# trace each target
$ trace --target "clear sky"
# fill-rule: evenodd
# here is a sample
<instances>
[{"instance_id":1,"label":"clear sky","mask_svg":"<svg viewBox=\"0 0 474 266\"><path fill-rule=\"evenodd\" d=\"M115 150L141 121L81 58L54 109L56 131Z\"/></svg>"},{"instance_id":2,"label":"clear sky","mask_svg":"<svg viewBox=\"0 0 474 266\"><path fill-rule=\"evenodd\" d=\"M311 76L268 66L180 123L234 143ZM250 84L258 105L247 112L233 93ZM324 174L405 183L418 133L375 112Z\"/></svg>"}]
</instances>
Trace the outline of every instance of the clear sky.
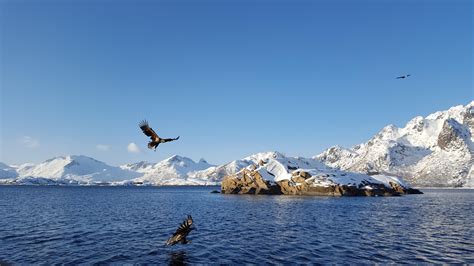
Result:
<instances>
[{"instance_id":1,"label":"clear sky","mask_svg":"<svg viewBox=\"0 0 474 266\"><path fill-rule=\"evenodd\" d=\"M351 146L367 140L387 124L402 126L413 117L467 103L474 99L473 78L473 1L446 0L313 1L240 1L226 0L204 1L113 1L109 0L59 1L0 1L1 49L1 123L0 162L10 163L39 162L55 156L73 154L87 155L114 165L142 160L156 162L177 153L196 160L202 157L213 163L223 163L262 151L277 150L292 156L313 156L333 145ZM142 119L147 119L158 134L164 137L182 136L179 141L160 145L156 153L146 149L147 139L136 125ZM413 74L409 79L395 80L396 75Z\"/></svg>"}]
</instances>

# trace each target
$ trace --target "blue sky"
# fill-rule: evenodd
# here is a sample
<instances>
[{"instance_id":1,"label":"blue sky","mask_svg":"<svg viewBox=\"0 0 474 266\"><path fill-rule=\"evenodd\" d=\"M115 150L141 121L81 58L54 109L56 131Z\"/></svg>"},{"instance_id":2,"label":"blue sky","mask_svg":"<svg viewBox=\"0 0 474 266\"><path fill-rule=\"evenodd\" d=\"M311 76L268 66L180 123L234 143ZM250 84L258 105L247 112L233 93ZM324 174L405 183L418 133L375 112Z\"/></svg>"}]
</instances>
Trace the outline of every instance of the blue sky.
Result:
<instances>
[{"instance_id":1,"label":"blue sky","mask_svg":"<svg viewBox=\"0 0 474 266\"><path fill-rule=\"evenodd\" d=\"M473 84L473 6L471 1L341 1L88 1L1 1L1 124L0 161L8 163L39 162L55 156L71 154L87 155L114 165L142 160L155 162L176 154L198 159L202 157L213 163L222 163L262 151L277 150L289 155L312 156L335 144L348 147L367 140L387 124L402 126L413 117L467 103L474 99ZM161 145L156 153L146 149L147 139L136 126L145 117L161 137L181 136L180 141ZM141 152L135 153L126 148L131 143L136 143ZM410 79L396 80L394 76L411 73Z\"/></svg>"}]
</instances>

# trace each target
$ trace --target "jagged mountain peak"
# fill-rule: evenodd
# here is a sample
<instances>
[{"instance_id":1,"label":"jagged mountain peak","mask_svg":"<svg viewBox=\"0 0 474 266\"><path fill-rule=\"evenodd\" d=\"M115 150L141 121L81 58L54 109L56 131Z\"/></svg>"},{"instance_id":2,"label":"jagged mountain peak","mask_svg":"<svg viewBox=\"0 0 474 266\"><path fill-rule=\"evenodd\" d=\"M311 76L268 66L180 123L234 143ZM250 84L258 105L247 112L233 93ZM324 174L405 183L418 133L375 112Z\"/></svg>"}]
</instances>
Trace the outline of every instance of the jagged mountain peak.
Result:
<instances>
[{"instance_id":1,"label":"jagged mountain peak","mask_svg":"<svg viewBox=\"0 0 474 266\"><path fill-rule=\"evenodd\" d=\"M473 163L474 146L472 143L474 122L473 113L474 100L467 105L461 105L450 108L448 110L435 112L425 117L417 116L412 119L401 129L393 125L388 125L367 142L356 145L352 149L336 148L332 147L315 157L331 166L345 170L366 173L374 172L400 176L406 176L408 180L421 185L428 183L447 186L466 184L469 171Z\"/></svg>"},{"instance_id":2,"label":"jagged mountain peak","mask_svg":"<svg viewBox=\"0 0 474 266\"><path fill-rule=\"evenodd\" d=\"M452 118L448 118L450 119L445 120L441 131L438 136L438 145L441 149L445 150L454 149L469 149L469 144L471 137L471 133L468 128L464 126L456 120Z\"/></svg>"},{"instance_id":3,"label":"jagged mountain peak","mask_svg":"<svg viewBox=\"0 0 474 266\"><path fill-rule=\"evenodd\" d=\"M266 152L262 152L254 154L244 158L244 160L262 160L269 159L274 158L272 159L280 158L284 158L285 156L285 155L277 151L270 151Z\"/></svg>"},{"instance_id":4,"label":"jagged mountain peak","mask_svg":"<svg viewBox=\"0 0 474 266\"><path fill-rule=\"evenodd\" d=\"M463 105L459 105L449 108L448 110L440 111L435 112L427 116L426 119L433 120L445 120L451 118L453 118L462 123L463 119L463 117L467 111L469 113L473 105L474 101L473 101L468 104L464 106Z\"/></svg>"},{"instance_id":5,"label":"jagged mountain peak","mask_svg":"<svg viewBox=\"0 0 474 266\"><path fill-rule=\"evenodd\" d=\"M174 155L164 160L165 161L171 162L188 161L192 161L192 159L185 157L177 155Z\"/></svg>"},{"instance_id":6,"label":"jagged mountain peak","mask_svg":"<svg viewBox=\"0 0 474 266\"><path fill-rule=\"evenodd\" d=\"M162 165L168 165L178 167L189 167L187 166L194 167L198 167L200 168L213 166L203 159L202 159L197 162L196 162L190 158L178 155L174 155L162 161L157 163L157 164Z\"/></svg>"},{"instance_id":7,"label":"jagged mountain peak","mask_svg":"<svg viewBox=\"0 0 474 266\"><path fill-rule=\"evenodd\" d=\"M74 161L72 160L81 161L92 161L99 162L99 163L101 162L91 157L83 155L66 155L62 156L57 156L47 160L42 163L45 163L57 160L63 160Z\"/></svg>"}]
</instances>

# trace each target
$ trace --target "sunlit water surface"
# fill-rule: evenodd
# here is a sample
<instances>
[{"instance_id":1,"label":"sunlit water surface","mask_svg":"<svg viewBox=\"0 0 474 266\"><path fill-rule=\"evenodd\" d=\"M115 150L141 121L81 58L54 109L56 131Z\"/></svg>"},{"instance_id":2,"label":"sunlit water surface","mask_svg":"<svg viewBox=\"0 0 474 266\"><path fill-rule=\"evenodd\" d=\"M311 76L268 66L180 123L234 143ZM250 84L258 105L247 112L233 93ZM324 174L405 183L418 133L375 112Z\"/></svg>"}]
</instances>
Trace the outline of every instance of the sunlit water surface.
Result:
<instances>
[{"instance_id":1,"label":"sunlit water surface","mask_svg":"<svg viewBox=\"0 0 474 266\"><path fill-rule=\"evenodd\" d=\"M474 190L442 190L426 189L424 195L413 195L398 197L341 197L253 196L210 194L216 187L63 187L0 186L0 263L172 263L368 263L474 263L473 223L474 219ZM197 229L189 235L190 244L167 247L163 244L187 214L193 215Z\"/></svg>"}]
</instances>

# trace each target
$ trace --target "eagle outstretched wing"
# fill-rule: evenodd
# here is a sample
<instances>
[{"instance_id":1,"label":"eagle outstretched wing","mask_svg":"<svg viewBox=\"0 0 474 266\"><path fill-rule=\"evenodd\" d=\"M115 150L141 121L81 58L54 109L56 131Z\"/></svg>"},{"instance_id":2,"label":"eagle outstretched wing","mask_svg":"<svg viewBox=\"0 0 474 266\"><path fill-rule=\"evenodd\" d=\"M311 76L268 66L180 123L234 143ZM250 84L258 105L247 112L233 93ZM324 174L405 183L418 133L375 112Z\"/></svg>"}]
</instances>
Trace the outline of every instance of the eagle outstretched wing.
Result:
<instances>
[{"instance_id":1,"label":"eagle outstretched wing","mask_svg":"<svg viewBox=\"0 0 474 266\"><path fill-rule=\"evenodd\" d=\"M407 78L411 76L410 74L406 74L408 75L404 75L396 77L396 79L403 79Z\"/></svg>"},{"instance_id":2,"label":"eagle outstretched wing","mask_svg":"<svg viewBox=\"0 0 474 266\"><path fill-rule=\"evenodd\" d=\"M160 138L152 128L151 128L146 120L144 120L140 122L139 125L140 128L146 136L149 136L152 141L159 141Z\"/></svg>"},{"instance_id":3,"label":"eagle outstretched wing","mask_svg":"<svg viewBox=\"0 0 474 266\"><path fill-rule=\"evenodd\" d=\"M193 223L193 220L191 216L192 215L188 215L186 219L180 225L173 235L167 240L166 245L174 245L178 243L180 243L185 244L189 242L186 239L187 235L194 229L196 228L192 227Z\"/></svg>"}]
</instances>

